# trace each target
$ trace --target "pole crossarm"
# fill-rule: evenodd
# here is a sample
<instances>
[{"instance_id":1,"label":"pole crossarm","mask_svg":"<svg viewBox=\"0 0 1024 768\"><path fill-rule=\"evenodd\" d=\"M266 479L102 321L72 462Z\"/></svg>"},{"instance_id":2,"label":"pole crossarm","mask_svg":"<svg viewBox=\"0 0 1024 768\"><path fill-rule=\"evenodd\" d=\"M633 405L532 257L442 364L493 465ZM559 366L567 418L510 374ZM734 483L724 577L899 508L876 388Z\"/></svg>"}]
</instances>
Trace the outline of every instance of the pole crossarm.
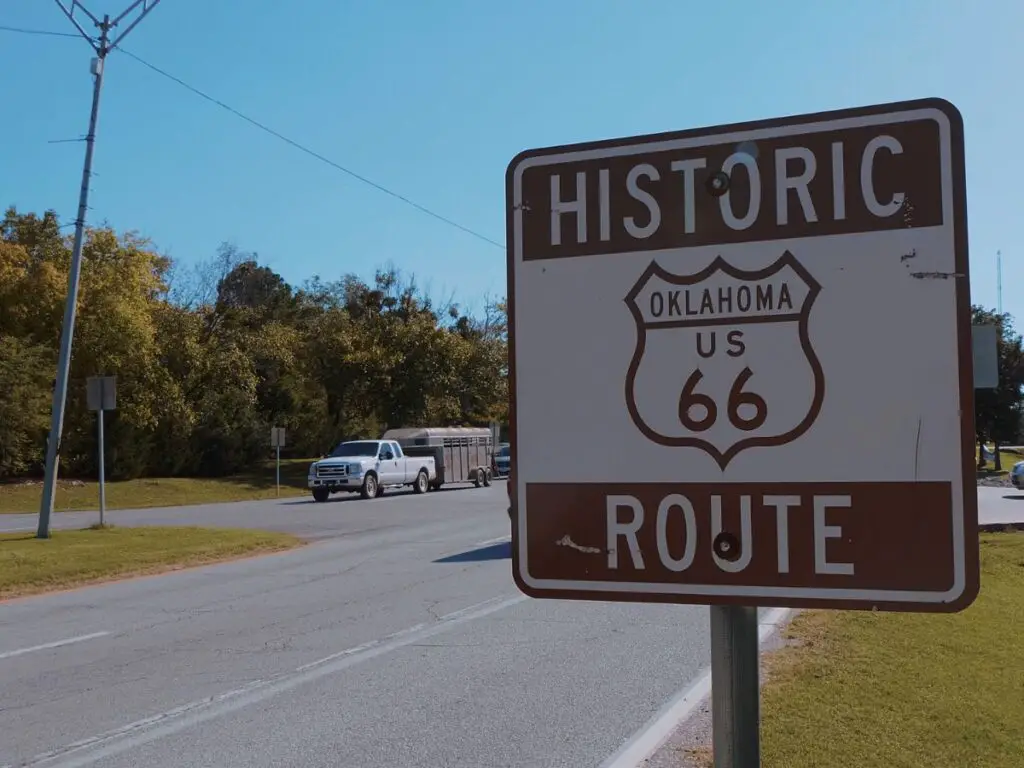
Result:
<instances>
[{"instance_id":1,"label":"pole crossarm","mask_svg":"<svg viewBox=\"0 0 1024 768\"><path fill-rule=\"evenodd\" d=\"M55 0L58 6L80 33L94 49L99 57L103 58L119 44L162 0L136 0L112 20L105 16L102 20L89 11L79 0ZM109 41L98 40L87 32L75 17L75 10L79 10L89 18L96 27L102 28L106 26ZM130 19L127 26L110 41L109 33L122 22ZM137 16L130 18L137 11Z\"/></svg>"},{"instance_id":2,"label":"pole crossarm","mask_svg":"<svg viewBox=\"0 0 1024 768\"><path fill-rule=\"evenodd\" d=\"M54 0L63 12L79 32L99 54L99 49L93 36L87 32L74 16L75 10L80 8L92 21L97 27L103 23L98 19L76 0L72 0L69 6L62 0Z\"/></svg>"},{"instance_id":3,"label":"pole crossarm","mask_svg":"<svg viewBox=\"0 0 1024 768\"><path fill-rule=\"evenodd\" d=\"M132 5L113 20L112 25L115 26L137 9L141 7L141 11L127 27L120 32L108 46L108 50L112 50L158 5L161 0L136 0Z\"/></svg>"}]
</instances>

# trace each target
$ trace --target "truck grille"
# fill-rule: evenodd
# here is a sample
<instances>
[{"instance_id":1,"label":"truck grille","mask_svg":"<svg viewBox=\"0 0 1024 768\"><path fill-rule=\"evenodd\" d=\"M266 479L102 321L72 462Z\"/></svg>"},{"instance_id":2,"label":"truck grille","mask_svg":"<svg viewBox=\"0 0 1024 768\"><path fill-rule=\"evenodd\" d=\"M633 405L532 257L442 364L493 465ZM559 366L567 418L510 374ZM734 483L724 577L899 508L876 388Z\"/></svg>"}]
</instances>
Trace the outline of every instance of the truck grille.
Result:
<instances>
[{"instance_id":1,"label":"truck grille","mask_svg":"<svg viewBox=\"0 0 1024 768\"><path fill-rule=\"evenodd\" d=\"M342 477L348 475L347 466L345 465L332 466L322 467L318 466L316 471L317 477Z\"/></svg>"}]
</instances>

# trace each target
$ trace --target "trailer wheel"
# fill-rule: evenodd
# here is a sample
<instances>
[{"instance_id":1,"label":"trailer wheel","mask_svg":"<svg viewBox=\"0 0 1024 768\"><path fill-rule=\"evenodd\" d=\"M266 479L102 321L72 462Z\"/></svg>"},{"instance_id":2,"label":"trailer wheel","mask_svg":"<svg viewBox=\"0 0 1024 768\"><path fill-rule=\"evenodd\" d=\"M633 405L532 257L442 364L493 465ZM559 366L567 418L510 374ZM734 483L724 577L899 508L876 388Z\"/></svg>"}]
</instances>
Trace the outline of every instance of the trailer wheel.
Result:
<instances>
[{"instance_id":1,"label":"trailer wheel","mask_svg":"<svg viewBox=\"0 0 1024 768\"><path fill-rule=\"evenodd\" d=\"M473 472L473 477L472 481L475 487L480 488L482 484L482 471L478 469Z\"/></svg>"},{"instance_id":2,"label":"trailer wheel","mask_svg":"<svg viewBox=\"0 0 1024 768\"><path fill-rule=\"evenodd\" d=\"M420 470L414 484L414 491L418 494L426 493L429 487L429 479L426 470Z\"/></svg>"},{"instance_id":3,"label":"trailer wheel","mask_svg":"<svg viewBox=\"0 0 1024 768\"><path fill-rule=\"evenodd\" d=\"M483 481L484 485L488 487L492 485L492 477L491 473L489 469L482 470L484 478Z\"/></svg>"}]
</instances>

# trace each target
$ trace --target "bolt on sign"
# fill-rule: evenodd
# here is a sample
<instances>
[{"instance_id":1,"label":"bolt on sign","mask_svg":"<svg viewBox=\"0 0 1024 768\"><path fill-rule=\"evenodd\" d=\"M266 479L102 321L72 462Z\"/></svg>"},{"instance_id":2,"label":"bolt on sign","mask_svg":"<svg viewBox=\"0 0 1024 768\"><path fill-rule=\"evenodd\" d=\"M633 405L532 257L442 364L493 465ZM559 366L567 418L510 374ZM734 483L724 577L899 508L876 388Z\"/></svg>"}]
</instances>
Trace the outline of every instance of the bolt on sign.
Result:
<instances>
[{"instance_id":1,"label":"bolt on sign","mask_svg":"<svg viewBox=\"0 0 1024 768\"><path fill-rule=\"evenodd\" d=\"M506 177L514 487L513 570L521 591L542 598L939 611L960 611L975 599L979 582L977 510L974 474L973 383L962 118L951 103L930 99L694 130L524 151L511 162Z\"/></svg>"}]
</instances>

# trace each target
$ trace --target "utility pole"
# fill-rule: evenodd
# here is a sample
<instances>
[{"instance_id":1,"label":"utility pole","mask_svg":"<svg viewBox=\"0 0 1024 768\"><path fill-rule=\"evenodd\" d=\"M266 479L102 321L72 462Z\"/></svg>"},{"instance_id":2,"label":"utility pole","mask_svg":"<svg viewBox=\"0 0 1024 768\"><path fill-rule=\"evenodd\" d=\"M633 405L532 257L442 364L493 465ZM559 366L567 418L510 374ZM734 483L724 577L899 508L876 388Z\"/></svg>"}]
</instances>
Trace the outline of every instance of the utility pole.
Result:
<instances>
[{"instance_id":1,"label":"utility pole","mask_svg":"<svg viewBox=\"0 0 1024 768\"><path fill-rule=\"evenodd\" d=\"M154 9L161 0L136 0L124 11L114 19L105 14L101 20L89 11L77 0L54 0L59 7L97 54L91 61L91 72L94 78L92 101L86 145L68 286L53 396L51 424L47 444L44 483L36 538L49 538L57 476L77 304L84 232L100 98L106 57L142 19ZM89 34L75 16L76 11L80 11L101 31L98 40ZM117 36L111 39L111 34L119 24L137 11L138 13Z\"/></svg>"}]
</instances>

